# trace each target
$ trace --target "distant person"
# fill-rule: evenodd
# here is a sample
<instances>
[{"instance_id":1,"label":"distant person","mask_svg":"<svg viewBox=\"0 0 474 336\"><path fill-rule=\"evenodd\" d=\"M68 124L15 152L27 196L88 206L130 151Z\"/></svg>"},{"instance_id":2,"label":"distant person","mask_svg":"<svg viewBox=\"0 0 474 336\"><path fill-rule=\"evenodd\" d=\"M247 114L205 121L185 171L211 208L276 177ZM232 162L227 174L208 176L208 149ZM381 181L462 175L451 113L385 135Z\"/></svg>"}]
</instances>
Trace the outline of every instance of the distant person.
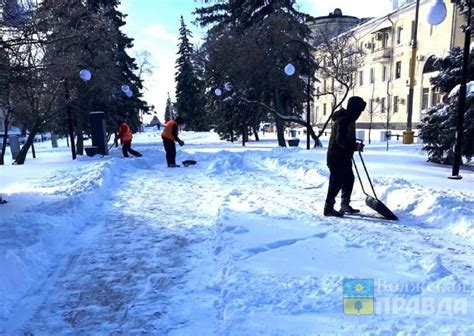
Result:
<instances>
[{"instance_id":1,"label":"distant person","mask_svg":"<svg viewBox=\"0 0 474 336\"><path fill-rule=\"evenodd\" d=\"M178 142L180 146L184 146L184 142L178 137L179 130L179 126L184 125L184 120L179 116L172 120L168 121L165 125L164 129L161 135L163 140L163 143L166 154L166 158L168 167L172 168L180 166L176 164L176 147L175 142Z\"/></svg>"},{"instance_id":2,"label":"distant person","mask_svg":"<svg viewBox=\"0 0 474 336\"><path fill-rule=\"evenodd\" d=\"M132 149L131 146L132 141L133 137L132 133L127 123L123 122L120 126L119 131L119 133L116 139L120 139L122 146L123 157L129 157L128 153L129 153L137 157L141 157L143 155L137 151Z\"/></svg>"},{"instance_id":3,"label":"distant person","mask_svg":"<svg viewBox=\"0 0 474 336\"><path fill-rule=\"evenodd\" d=\"M329 216L342 217L344 213L354 214L361 211L350 206L351 196L355 179L352 169L352 162L354 151L363 151L363 145L356 141L356 136L355 123L367 105L365 101L360 97L354 96L349 99L347 109L342 108L334 113L332 118L333 122L327 155L327 162L330 172L329 186L324 209L324 215ZM340 211L334 210L335 199L340 190L341 192L341 206Z\"/></svg>"},{"instance_id":4,"label":"distant person","mask_svg":"<svg viewBox=\"0 0 474 336\"><path fill-rule=\"evenodd\" d=\"M8 202L2 198L2 195L0 195L0 204L5 204Z\"/></svg>"}]
</instances>

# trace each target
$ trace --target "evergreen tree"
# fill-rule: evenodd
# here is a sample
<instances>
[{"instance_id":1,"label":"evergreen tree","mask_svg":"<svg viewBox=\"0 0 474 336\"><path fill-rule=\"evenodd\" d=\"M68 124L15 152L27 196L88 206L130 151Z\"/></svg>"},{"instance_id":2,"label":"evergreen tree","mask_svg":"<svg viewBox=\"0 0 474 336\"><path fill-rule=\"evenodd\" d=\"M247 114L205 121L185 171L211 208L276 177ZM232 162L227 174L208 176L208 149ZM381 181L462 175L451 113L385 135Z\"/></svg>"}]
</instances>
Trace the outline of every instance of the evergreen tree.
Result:
<instances>
[{"instance_id":1,"label":"evergreen tree","mask_svg":"<svg viewBox=\"0 0 474 336\"><path fill-rule=\"evenodd\" d=\"M182 16L181 21L178 56L176 63L176 73L175 77L176 83L176 105L178 114L185 120L186 128L189 130L199 131L206 130L205 119L205 115L203 93L204 87L197 75L193 58L194 51L193 46L189 39L193 36L186 26Z\"/></svg>"},{"instance_id":2,"label":"evergreen tree","mask_svg":"<svg viewBox=\"0 0 474 336\"><path fill-rule=\"evenodd\" d=\"M440 70L439 74L431 79L431 83L442 92L446 95L443 103L436 105L427 110L426 115L422 120L420 127L420 137L424 143L423 150L428 151L428 160L432 162L447 164L452 164L454 154L453 147L455 143L455 137L456 121L458 110L458 93L452 90L460 83L462 70L463 56L462 50L458 48L454 48L449 52L448 56L436 60L436 64ZM474 155L474 97L471 95L467 97L464 125L462 154L469 159ZM474 80L474 73L470 70L468 81Z\"/></svg>"},{"instance_id":3,"label":"evergreen tree","mask_svg":"<svg viewBox=\"0 0 474 336\"><path fill-rule=\"evenodd\" d=\"M279 146L285 146L284 131L284 121L297 121L307 124L298 117L302 114L306 95L304 83L296 76L290 78L283 73L284 61L281 51L287 41L298 40L306 44L309 50L313 48L306 42L310 40L311 31L305 23L306 14L296 11L294 0L276 0L272 1L250 0L229 0L224 2L213 1L213 5L196 10L197 22L204 26L210 26L205 45L208 52L206 68L206 83L209 88L221 87L226 80L230 80L241 95L254 101L262 102L268 107L273 106L280 114L271 113L277 124ZM251 126L256 129L262 120L267 119L269 110L263 111L255 105L236 104L232 115L234 127L241 133L246 134L246 127ZM316 65L311 53L309 62L311 66L307 67L308 62L302 46L293 44L285 49L285 58L291 60L298 70L299 74L314 77ZM208 111L215 127L224 138L228 138L228 121L221 111L225 110L219 102L220 98L215 97L212 93L206 96Z\"/></svg>"},{"instance_id":4,"label":"evergreen tree","mask_svg":"<svg viewBox=\"0 0 474 336\"><path fill-rule=\"evenodd\" d=\"M104 109L110 110L114 111L112 121L117 124L122 120L127 120L132 129L136 129L140 124L139 115L139 111L149 112L149 107L142 97L143 81L138 75L139 68L137 65L136 60L128 55L127 50L133 47L133 39L127 36L120 29L126 24L125 15L118 10L119 0L88 0L88 5L92 7L94 11L103 13L104 18L111 20L114 31L115 38L109 40L108 47L112 52L112 57L108 66L115 65L115 69L114 78L109 79L115 80L113 92L108 94L109 99L106 101L99 99L96 103L105 105ZM133 93L132 97L126 97L120 89L122 84L128 84Z\"/></svg>"}]
</instances>

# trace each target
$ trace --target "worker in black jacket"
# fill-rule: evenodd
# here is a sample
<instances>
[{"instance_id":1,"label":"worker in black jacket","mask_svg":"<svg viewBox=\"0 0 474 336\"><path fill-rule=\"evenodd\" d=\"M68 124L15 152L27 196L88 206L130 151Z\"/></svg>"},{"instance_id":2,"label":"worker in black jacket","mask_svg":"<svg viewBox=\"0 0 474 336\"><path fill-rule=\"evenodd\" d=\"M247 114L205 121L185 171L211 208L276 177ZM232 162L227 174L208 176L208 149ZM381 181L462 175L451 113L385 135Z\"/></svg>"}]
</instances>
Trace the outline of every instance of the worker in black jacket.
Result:
<instances>
[{"instance_id":1,"label":"worker in black jacket","mask_svg":"<svg viewBox=\"0 0 474 336\"><path fill-rule=\"evenodd\" d=\"M350 207L351 195L355 179L352 169L352 160L354 152L363 150L363 144L356 142L355 123L367 105L365 101L360 97L354 96L349 99L347 109L342 108L334 113L332 118L333 122L327 155L327 162L330 172L330 178L328 191L324 209L324 216L331 216L342 217L344 213L357 213L361 211ZM341 207L340 211L334 210L335 199L340 190L341 192Z\"/></svg>"}]
</instances>

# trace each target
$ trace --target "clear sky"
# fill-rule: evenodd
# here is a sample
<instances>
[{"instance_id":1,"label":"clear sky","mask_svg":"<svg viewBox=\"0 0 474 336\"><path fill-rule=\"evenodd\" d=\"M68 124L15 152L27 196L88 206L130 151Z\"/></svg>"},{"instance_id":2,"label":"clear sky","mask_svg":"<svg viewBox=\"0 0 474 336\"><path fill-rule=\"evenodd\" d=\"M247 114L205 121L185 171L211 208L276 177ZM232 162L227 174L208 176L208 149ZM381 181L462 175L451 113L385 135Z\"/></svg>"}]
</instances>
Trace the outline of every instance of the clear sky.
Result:
<instances>
[{"instance_id":1,"label":"clear sky","mask_svg":"<svg viewBox=\"0 0 474 336\"><path fill-rule=\"evenodd\" d=\"M200 43L200 36L204 36L204 30L192 24L194 17L192 13L196 7L201 6L202 1L186 0L122 0L120 10L127 15L127 24L124 28L125 33L135 39L134 48L129 52L133 56L141 50L148 50L152 55L153 75L145 79L145 98L150 105L154 105L161 121L164 111L168 92L174 101L175 87L174 78L180 16L183 16L188 27L194 34L193 43ZM342 8L343 14L361 17L381 16L389 12L391 8L391 0L297 0L297 5L300 10L314 16L327 15L336 8Z\"/></svg>"}]
</instances>

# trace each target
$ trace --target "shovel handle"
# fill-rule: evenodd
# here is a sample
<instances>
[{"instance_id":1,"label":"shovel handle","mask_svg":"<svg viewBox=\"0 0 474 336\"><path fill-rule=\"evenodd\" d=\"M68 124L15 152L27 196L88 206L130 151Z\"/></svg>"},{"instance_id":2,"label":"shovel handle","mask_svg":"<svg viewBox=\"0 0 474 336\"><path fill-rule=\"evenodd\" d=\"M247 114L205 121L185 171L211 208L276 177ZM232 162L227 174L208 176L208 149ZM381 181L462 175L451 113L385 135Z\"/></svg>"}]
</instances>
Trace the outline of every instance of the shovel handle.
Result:
<instances>
[{"instance_id":1,"label":"shovel handle","mask_svg":"<svg viewBox=\"0 0 474 336\"><path fill-rule=\"evenodd\" d=\"M368 195L364 188L359 172L355 161L353 157L352 159L357 176L361 186L363 193L367 196L371 196L369 195Z\"/></svg>"},{"instance_id":2,"label":"shovel handle","mask_svg":"<svg viewBox=\"0 0 474 336\"><path fill-rule=\"evenodd\" d=\"M378 200L378 198L377 196L371 180L368 172L364 161L362 155L360 151L359 152L359 156L366 174L367 178L369 182L375 198L376 199Z\"/></svg>"}]
</instances>

